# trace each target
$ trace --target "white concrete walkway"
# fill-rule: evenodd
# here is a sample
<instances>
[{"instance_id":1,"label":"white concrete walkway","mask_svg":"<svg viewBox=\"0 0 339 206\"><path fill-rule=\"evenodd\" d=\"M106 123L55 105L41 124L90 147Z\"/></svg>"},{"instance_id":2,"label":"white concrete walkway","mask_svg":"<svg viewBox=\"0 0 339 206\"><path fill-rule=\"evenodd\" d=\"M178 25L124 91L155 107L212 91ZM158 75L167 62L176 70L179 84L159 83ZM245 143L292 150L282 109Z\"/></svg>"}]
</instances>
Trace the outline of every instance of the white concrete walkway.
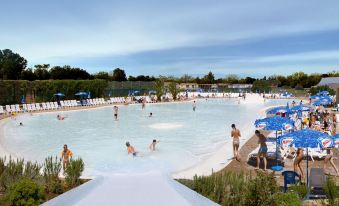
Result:
<instances>
[{"instance_id":1,"label":"white concrete walkway","mask_svg":"<svg viewBox=\"0 0 339 206\"><path fill-rule=\"evenodd\" d=\"M169 176L158 173L145 173L141 174L116 174L101 176L96 178L81 186L59 196L43 204L43 206L97 206L132 206L136 205L141 206L215 206L219 205L215 203L173 180Z\"/></svg>"}]
</instances>

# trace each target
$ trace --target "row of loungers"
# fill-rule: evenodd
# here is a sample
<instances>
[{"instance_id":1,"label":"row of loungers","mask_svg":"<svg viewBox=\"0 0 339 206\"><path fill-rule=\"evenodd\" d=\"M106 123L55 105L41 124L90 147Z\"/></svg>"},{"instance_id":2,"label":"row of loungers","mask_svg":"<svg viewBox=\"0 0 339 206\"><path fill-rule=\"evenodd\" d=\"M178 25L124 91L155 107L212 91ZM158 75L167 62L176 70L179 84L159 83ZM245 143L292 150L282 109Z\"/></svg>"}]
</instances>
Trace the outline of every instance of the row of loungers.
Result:
<instances>
[{"instance_id":1,"label":"row of loungers","mask_svg":"<svg viewBox=\"0 0 339 206\"><path fill-rule=\"evenodd\" d=\"M85 99L81 101L73 100L61 100L59 105L58 102L48 102L36 103L26 104L18 105L20 104L1 106L0 104L0 114L4 114L24 112L30 112L48 110L54 110L62 108L66 108L80 106L91 106L108 104L121 103L127 103L125 102L133 103L131 98L129 96L126 100L124 97L113 97L106 101L105 102L104 98L86 99Z\"/></svg>"}]
</instances>

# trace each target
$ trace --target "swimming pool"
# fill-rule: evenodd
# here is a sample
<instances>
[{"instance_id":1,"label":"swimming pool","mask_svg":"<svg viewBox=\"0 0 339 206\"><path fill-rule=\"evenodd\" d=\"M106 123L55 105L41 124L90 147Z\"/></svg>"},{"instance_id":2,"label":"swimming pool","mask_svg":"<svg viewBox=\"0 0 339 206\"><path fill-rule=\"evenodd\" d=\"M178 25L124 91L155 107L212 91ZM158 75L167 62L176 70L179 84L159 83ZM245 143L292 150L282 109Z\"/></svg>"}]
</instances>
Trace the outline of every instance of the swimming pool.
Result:
<instances>
[{"instance_id":1,"label":"swimming pool","mask_svg":"<svg viewBox=\"0 0 339 206\"><path fill-rule=\"evenodd\" d=\"M168 171L178 171L192 166L207 158L223 144L229 144L230 148L225 154L225 159L230 158L232 154L230 134L230 125L234 122L242 132L242 142L250 136L254 130L253 121L260 116L258 112L269 106L285 104L287 100L272 100L265 103L261 102L256 104L240 104L234 99L210 99L197 101L197 109L193 113L192 102L160 104L148 104L143 111L140 105L119 106L119 114L118 121L114 121L112 107L106 107L88 110L62 112L58 113L68 117L63 121L58 121L56 117L57 113L45 113L19 116L16 120L6 121L3 128L2 146L12 154L18 157L43 162L44 158L50 155L60 155L63 145L67 144L76 156L82 157L86 165L85 175L93 175L108 172L130 172L160 169ZM138 157L127 156L125 141L130 142L139 153ZM150 152L148 148L153 139L160 140L156 152ZM19 122L23 122L24 126L18 126ZM148 117L150 112L154 113L152 117Z\"/></svg>"}]
</instances>

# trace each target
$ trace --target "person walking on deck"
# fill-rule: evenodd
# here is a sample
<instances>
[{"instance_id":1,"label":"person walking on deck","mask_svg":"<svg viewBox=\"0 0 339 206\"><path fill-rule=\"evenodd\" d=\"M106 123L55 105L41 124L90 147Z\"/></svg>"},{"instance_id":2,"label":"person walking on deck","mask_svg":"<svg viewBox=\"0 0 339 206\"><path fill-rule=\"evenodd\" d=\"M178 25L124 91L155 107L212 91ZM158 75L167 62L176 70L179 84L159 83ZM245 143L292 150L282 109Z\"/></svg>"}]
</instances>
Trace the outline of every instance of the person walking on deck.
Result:
<instances>
[{"instance_id":1,"label":"person walking on deck","mask_svg":"<svg viewBox=\"0 0 339 206\"><path fill-rule=\"evenodd\" d=\"M239 156L239 152L240 138L241 137L240 130L236 128L235 124L232 124L231 127L232 127L231 136L233 140L233 150L234 158L239 161L240 157Z\"/></svg>"}]
</instances>

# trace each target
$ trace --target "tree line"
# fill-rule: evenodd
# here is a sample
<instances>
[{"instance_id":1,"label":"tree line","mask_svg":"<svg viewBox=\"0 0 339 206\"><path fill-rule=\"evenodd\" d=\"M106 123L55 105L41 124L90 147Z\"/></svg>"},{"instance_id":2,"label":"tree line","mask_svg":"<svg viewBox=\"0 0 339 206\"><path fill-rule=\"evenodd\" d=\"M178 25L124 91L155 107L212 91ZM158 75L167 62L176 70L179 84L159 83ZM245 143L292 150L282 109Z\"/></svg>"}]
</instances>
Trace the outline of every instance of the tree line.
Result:
<instances>
[{"instance_id":1,"label":"tree line","mask_svg":"<svg viewBox=\"0 0 339 206\"><path fill-rule=\"evenodd\" d=\"M68 65L62 66L56 66L52 67L48 64L40 64L36 65L32 68L27 68L27 60L23 57L9 49L5 49L0 51L0 79L7 80L26 80L30 81L39 80L62 80L66 79L79 80L85 80L100 79L108 81L155 81L159 79L166 81L181 83L187 83L210 84L218 83L241 84L252 84L257 81L261 81L274 82L279 87L302 88L309 88L319 83L322 77L339 77L339 70L322 74L321 73L307 74L303 72L297 72L288 76L278 75L273 75L268 77L258 78L254 78L249 76L242 78L231 73L223 78L215 78L214 74L211 71L203 77L196 77L186 74L180 77L170 76L157 76L159 77L141 75L137 76L127 76L123 69L117 68L110 73L103 71L93 74L89 74L85 69L74 67Z\"/></svg>"}]
</instances>

